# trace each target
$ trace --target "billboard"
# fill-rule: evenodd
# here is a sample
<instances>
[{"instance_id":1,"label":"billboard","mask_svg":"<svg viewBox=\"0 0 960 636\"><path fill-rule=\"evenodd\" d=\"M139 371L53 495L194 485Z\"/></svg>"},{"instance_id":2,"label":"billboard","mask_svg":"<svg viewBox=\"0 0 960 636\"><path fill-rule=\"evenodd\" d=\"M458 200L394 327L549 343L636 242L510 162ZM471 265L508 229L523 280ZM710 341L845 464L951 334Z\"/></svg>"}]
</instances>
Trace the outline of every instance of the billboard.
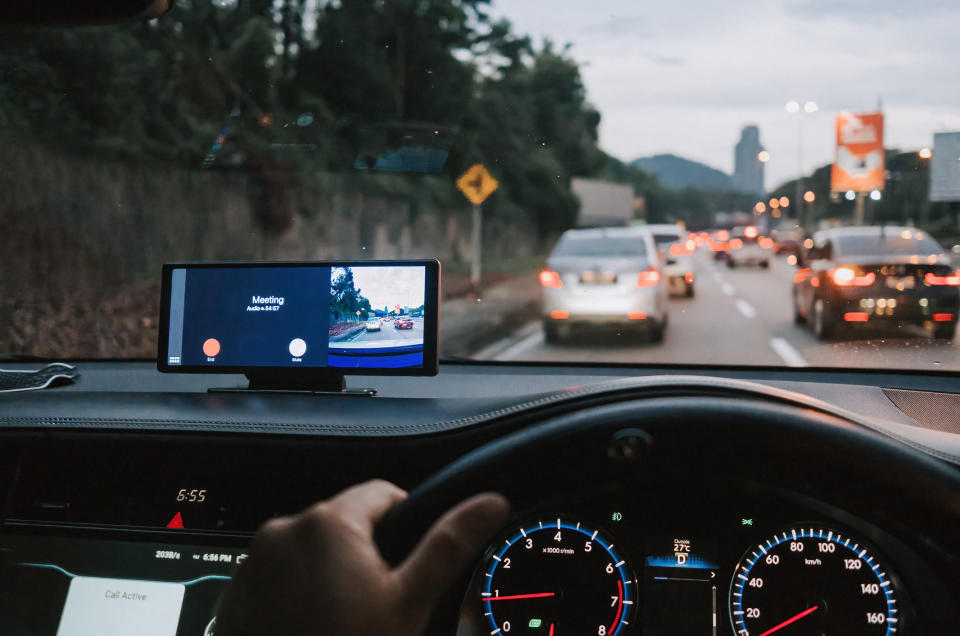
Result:
<instances>
[{"instance_id":1,"label":"billboard","mask_svg":"<svg viewBox=\"0 0 960 636\"><path fill-rule=\"evenodd\" d=\"M943 132L934 134L934 145L930 168L930 201L960 201L960 132Z\"/></svg>"},{"instance_id":2,"label":"billboard","mask_svg":"<svg viewBox=\"0 0 960 636\"><path fill-rule=\"evenodd\" d=\"M835 160L831 170L831 190L838 192L852 190L858 192L864 192L883 189L884 185L885 159L883 143L883 113L871 113L857 114L844 111L836 115L836 151Z\"/></svg>"}]
</instances>

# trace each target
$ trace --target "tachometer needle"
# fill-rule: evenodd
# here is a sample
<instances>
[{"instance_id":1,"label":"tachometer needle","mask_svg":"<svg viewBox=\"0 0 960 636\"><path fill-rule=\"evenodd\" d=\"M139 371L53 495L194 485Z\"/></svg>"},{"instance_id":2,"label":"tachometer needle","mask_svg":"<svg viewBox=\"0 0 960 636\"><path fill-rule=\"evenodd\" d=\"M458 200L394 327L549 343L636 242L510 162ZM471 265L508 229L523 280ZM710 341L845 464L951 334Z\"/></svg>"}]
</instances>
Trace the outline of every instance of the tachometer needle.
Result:
<instances>
[{"instance_id":1,"label":"tachometer needle","mask_svg":"<svg viewBox=\"0 0 960 636\"><path fill-rule=\"evenodd\" d=\"M803 618L817 610L819 606L815 606L803 611L758 635L761 636L767 636L774 633L791 624Z\"/></svg>"},{"instance_id":2,"label":"tachometer needle","mask_svg":"<svg viewBox=\"0 0 960 636\"><path fill-rule=\"evenodd\" d=\"M533 593L529 594L523 594L503 596L494 596L488 597L484 600L492 601L538 598L549 597L555 596L555 593Z\"/></svg>"}]
</instances>

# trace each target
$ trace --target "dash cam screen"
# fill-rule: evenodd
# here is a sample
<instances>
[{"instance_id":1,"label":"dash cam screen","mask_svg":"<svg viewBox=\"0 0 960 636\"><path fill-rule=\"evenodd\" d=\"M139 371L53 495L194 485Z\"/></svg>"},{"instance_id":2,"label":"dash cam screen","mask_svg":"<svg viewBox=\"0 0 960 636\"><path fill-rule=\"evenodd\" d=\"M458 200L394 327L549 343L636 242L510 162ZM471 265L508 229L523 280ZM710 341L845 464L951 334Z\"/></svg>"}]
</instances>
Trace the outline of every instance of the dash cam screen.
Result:
<instances>
[{"instance_id":1,"label":"dash cam screen","mask_svg":"<svg viewBox=\"0 0 960 636\"><path fill-rule=\"evenodd\" d=\"M176 267L170 271L169 330L165 360L169 367L322 367L382 369L419 368L424 363L425 299L427 288L427 271L423 265L356 266L208 267Z\"/></svg>"},{"instance_id":2,"label":"dash cam screen","mask_svg":"<svg viewBox=\"0 0 960 636\"><path fill-rule=\"evenodd\" d=\"M234 569L246 559L243 549L46 537L6 537L0 538L0 624L4 633L37 636L211 636L214 632L217 601Z\"/></svg>"}]
</instances>

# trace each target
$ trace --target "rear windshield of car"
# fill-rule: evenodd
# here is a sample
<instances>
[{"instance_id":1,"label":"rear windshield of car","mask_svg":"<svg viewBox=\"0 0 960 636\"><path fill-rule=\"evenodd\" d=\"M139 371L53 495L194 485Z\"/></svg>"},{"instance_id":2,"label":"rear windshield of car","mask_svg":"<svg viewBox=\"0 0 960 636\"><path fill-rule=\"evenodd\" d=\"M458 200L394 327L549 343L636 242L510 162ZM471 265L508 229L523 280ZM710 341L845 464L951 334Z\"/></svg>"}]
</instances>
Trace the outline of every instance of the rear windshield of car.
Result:
<instances>
[{"instance_id":1,"label":"rear windshield of car","mask_svg":"<svg viewBox=\"0 0 960 636\"><path fill-rule=\"evenodd\" d=\"M568 237L560 241L554 251L554 256L571 257L631 257L646 256L646 249L643 239L636 237L592 237L572 238Z\"/></svg>"},{"instance_id":2,"label":"rear windshield of car","mask_svg":"<svg viewBox=\"0 0 960 636\"><path fill-rule=\"evenodd\" d=\"M678 234L654 234L654 241L658 246L667 245L679 242L681 240Z\"/></svg>"},{"instance_id":3,"label":"rear windshield of car","mask_svg":"<svg viewBox=\"0 0 960 636\"><path fill-rule=\"evenodd\" d=\"M847 256L871 255L876 254L899 256L941 254L943 250L938 243L925 234L919 239L914 235L907 237L900 233L881 236L844 236L833 238L836 254Z\"/></svg>"}]
</instances>

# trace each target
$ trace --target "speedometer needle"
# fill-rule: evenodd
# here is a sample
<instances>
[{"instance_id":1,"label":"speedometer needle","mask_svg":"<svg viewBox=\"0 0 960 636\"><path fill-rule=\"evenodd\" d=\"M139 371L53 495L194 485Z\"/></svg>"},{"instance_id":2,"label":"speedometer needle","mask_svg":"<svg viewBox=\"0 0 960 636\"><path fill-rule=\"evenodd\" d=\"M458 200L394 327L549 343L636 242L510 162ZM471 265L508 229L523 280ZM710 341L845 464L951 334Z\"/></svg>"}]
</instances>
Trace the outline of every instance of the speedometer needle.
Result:
<instances>
[{"instance_id":1,"label":"speedometer needle","mask_svg":"<svg viewBox=\"0 0 960 636\"><path fill-rule=\"evenodd\" d=\"M551 597L556 595L553 593L532 593L530 594L523 594L504 596L494 596L484 599L490 601L503 600L511 600L535 598Z\"/></svg>"},{"instance_id":2,"label":"speedometer needle","mask_svg":"<svg viewBox=\"0 0 960 636\"><path fill-rule=\"evenodd\" d=\"M767 636L774 633L791 624L801 619L817 610L819 606L815 606L803 611L760 634L759 636Z\"/></svg>"}]
</instances>

